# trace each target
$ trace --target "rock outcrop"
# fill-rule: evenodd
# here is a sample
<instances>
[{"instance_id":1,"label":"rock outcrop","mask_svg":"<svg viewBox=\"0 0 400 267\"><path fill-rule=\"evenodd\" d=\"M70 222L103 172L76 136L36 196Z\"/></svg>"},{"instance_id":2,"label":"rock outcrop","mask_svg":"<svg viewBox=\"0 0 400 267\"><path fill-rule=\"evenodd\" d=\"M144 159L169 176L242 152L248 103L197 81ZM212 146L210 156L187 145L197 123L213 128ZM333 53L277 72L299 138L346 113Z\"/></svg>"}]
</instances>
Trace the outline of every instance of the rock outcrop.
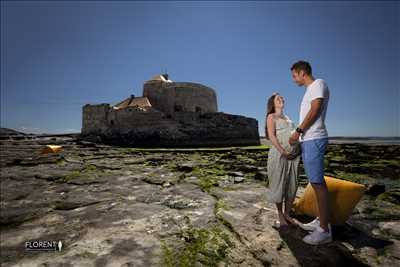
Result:
<instances>
[{"instance_id":1,"label":"rock outcrop","mask_svg":"<svg viewBox=\"0 0 400 267\"><path fill-rule=\"evenodd\" d=\"M159 112L130 114L128 118L123 118L122 111L116 111L110 110L108 116L116 118L112 126L98 128L93 131L82 133L84 139L89 141L122 146L145 147L174 147L207 146L228 146L259 145L258 124L256 120L242 116L219 113L207 113L203 114L190 112L185 112L175 113L174 117L169 118Z\"/></svg>"},{"instance_id":2,"label":"rock outcrop","mask_svg":"<svg viewBox=\"0 0 400 267\"><path fill-rule=\"evenodd\" d=\"M266 201L268 147L180 149L139 149L115 147L83 141L75 136L48 137L18 140L6 139L0 140L1 192L0 196L1 266L8 266L312 266L397 266L400 260L400 235L399 180L381 168L383 178L362 173L349 173L342 170L340 178L355 179L369 186L380 183L386 186L373 191L373 195L366 194L358 205L346 225L334 228L334 243L315 247L304 244L301 239L307 233L296 227L278 231L272 227L277 218L274 205ZM54 252L25 252L25 242L35 240L62 241L64 249ZM388 146L371 147L371 154L363 146L359 151L364 151L359 164L375 160L390 153L393 159L399 159L398 150ZM329 146L327 158L335 158L339 164L341 155L351 154L354 161L356 146ZM58 154L40 154L41 148L47 144L63 145L64 151ZM305 186L299 186L298 195L302 194ZM306 184L301 170L301 185ZM312 219L304 217L297 217L304 222ZM385 151L380 154L375 153L375 149ZM329 165L331 171L337 170Z\"/></svg>"}]
</instances>

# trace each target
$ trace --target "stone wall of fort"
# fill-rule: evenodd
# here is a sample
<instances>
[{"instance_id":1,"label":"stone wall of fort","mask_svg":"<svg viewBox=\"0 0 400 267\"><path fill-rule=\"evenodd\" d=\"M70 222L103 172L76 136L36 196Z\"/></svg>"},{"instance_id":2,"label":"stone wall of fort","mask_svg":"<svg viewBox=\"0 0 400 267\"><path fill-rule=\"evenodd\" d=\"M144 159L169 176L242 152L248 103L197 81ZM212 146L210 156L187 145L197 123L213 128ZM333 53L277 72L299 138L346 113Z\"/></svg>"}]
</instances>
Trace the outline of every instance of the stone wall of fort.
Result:
<instances>
[{"instance_id":1,"label":"stone wall of fort","mask_svg":"<svg viewBox=\"0 0 400 267\"><path fill-rule=\"evenodd\" d=\"M179 82L166 83L159 81L152 81L144 83L143 96L148 98L153 107L169 115L173 115L176 112L195 112L202 113L217 112L217 98L214 90L206 86L197 83Z\"/></svg>"}]
</instances>

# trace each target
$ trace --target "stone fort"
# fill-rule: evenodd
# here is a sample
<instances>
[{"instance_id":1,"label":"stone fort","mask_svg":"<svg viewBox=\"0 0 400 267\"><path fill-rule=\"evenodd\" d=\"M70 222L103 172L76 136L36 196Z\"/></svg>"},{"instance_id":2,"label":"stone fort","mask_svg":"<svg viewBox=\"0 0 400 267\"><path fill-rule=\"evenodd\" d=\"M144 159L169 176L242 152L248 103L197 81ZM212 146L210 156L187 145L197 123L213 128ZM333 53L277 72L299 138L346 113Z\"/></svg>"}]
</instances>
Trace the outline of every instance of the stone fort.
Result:
<instances>
[{"instance_id":1,"label":"stone fort","mask_svg":"<svg viewBox=\"0 0 400 267\"><path fill-rule=\"evenodd\" d=\"M82 130L81 134L83 139L115 145L126 146L178 147L187 146L227 146L256 145L260 144L257 119L218 112L216 93L213 89L198 83L186 82L172 82L166 73L154 77L143 84L143 97L137 97L133 95L113 106L109 104L86 104L83 108Z\"/></svg>"}]
</instances>

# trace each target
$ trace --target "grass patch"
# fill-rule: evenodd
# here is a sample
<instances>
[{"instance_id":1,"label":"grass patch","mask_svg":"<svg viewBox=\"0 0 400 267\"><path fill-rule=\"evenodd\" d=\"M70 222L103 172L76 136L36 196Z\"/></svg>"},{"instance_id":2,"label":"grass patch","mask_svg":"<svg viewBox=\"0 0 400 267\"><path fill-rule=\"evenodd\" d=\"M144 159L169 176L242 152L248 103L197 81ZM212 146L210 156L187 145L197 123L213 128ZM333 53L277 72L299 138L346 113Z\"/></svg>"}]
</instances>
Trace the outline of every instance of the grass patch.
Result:
<instances>
[{"instance_id":1,"label":"grass patch","mask_svg":"<svg viewBox=\"0 0 400 267\"><path fill-rule=\"evenodd\" d=\"M61 182L66 182L66 183L77 178L81 176L81 172L79 171L72 171L63 177L58 180Z\"/></svg>"},{"instance_id":2,"label":"grass patch","mask_svg":"<svg viewBox=\"0 0 400 267\"><path fill-rule=\"evenodd\" d=\"M92 180L97 178L99 174L99 170L98 169L95 165L89 164L82 170L78 170L72 171L63 177L58 180L59 182L63 182L67 183L76 179L80 178L84 178L89 180L92 179Z\"/></svg>"},{"instance_id":3,"label":"grass patch","mask_svg":"<svg viewBox=\"0 0 400 267\"><path fill-rule=\"evenodd\" d=\"M379 200L389 202L398 205L400 205L400 189L399 189L392 191L388 191L381 194L376 198Z\"/></svg>"},{"instance_id":4,"label":"grass patch","mask_svg":"<svg viewBox=\"0 0 400 267\"><path fill-rule=\"evenodd\" d=\"M239 155L235 156L237 157L237 161L238 161L245 164L251 165L255 165L257 161L256 160L251 158L246 155L239 154Z\"/></svg>"},{"instance_id":5,"label":"grass patch","mask_svg":"<svg viewBox=\"0 0 400 267\"><path fill-rule=\"evenodd\" d=\"M335 171L335 177L353 182L364 184L366 183L366 179L367 180L373 179L367 175L363 174L356 173L352 173L341 171Z\"/></svg>"},{"instance_id":6,"label":"grass patch","mask_svg":"<svg viewBox=\"0 0 400 267\"><path fill-rule=\"evenodd\" d=\"M379 220L399 220L400 218L400 210L399 205L394 204L386 201L381 201L381 199L377 198L364 210L363 211L365 217L370 219Z\"/></svg>"},{"instance_id":7,"label":"grass patch","mask_svg":"<svg viewBox=\"0 0 400 267\"><path fill-rule=\"evenodd\" d=\"M221 188L225 191L229 191L227 192L232 191L237 191L242 189L241 187L237 186L227 186L229 187L225 187Z\"/></svg>"},{"instance_id":8,"label":"grass patch","mask_svg":"<svg viewBox=\"0 0 400 267\"><path fill-rule=\"evenodd\" d=\"M252 150L269 150L270 147L266 145L257 145L259 146L255 146L233 147L201 147L189 148L191 147L185 148L124 148L122 151L123 153L128 154L140 152L210 152L217 151L215 152L222 151L229 151L237 149Z\"/></svg>"},{"instance_id":9,"label":"grass patch","mask_svg":"<svg viewBox=\"0 0 400 267\"><path fill-rule=\"evenodd\" d=\"M192 171L192 174L196 176L196 175L200 176L203 175L207 175L222 176L226 175L226 172L223 164L212 164L209 168L201 167L194 167Z\"/></svg>"},{"instance_id":10,"label":"grass patch","mask_svg":"<svg viewBox=\"0 0 400 267\"><path fill-rule=\"evenodd\" d=\"M211 188L215 186L218 186L218 181L219 181L221 177L225 177L227 175L223 165L221 164L214 164L209 168L207 168L195 167L191 173L192 176L198 177L199 182L198 183L201 188L204 192L210 192Z\"/></svg>"},{"instance_id":11,"label":"grass patch","mask_svg":"<svg viewBox=\"0 0 400 267\"><path fill-rule=\"evenodd\" d=\"M346 160L346 159L345 155L341 154L334 153L332 152L328 152L325 158L331 160L329 161L342 162Z\"/></svg>"},{"instance_id":12,"label":"grass patch","mask_svg":"<svg viewBox=\"0 0 400 267\"><path fill-rule=\"evenodd\" d=\"M178 236L181 241L179 245L175 243L175 248L170 247L165 241L160 242L163 253L163 266L170 267L179 267L196 266L196 262L200 263L204 266L217 266L221 261L225 260L229 253L229 249L234 246L230 239L228 234L224 230L217 226L206 229L189 227L188 229L182 230Z\"/></svg>"},{"instance_id":13,"label":"grass patch","mask_svg":"<svg viewBox=\"0 0 400 267\"><path fill-rule=\"evenodd\" d=\"M203 176L199 178L199 186L201 187L202 191L207 192L209 193L212 187L217 186L218 186L218 179L208 176Z\"/></svg>"},{"instance_id":14,"label":"grass patch","mask_svg":"<svg viewBox=\"0 0 400 267\"><path fill-rule=\"evenodd\" d=\"M383 168L389 165L392 165L400 168L400 164L399 160L373 160L371 161L370 161L360 164L360 166L370 168L378 167L379 168Z\"/></svg>"},{"instance_id":15,"label":"grass patch","mask_svg":"<svg viewBox=\"0 0 400 267\"><path fill-rule=\"evenodd\" d=\"M215 214L216 213L220 210L222 209L225 210L229 210L230 208L229 206L224 200L220 199L216 202L215 207L215 212L216 210Z\"/></svg>"},{"instance_id":16,"label":"grass patch","mask_svg":"<svg viewBox=\"0 0 400 267\"><path fill-rule=\"evenodd\" d=\"M66 165L66 160L62 157L61 157L56 160L56 164L60 166Z\"/></svg>"},{"instance_id":17,"label":"grass patch","mask_svg":"<svg viewBox=\"0 0 400 267\"><path fill-rule=\"evenodd\" d=\"M250 173L246 173L244 176L245 179L250 180L254 180L256 175L256 173L252 172L248 172Z\"/></svg>"}]
</instances>

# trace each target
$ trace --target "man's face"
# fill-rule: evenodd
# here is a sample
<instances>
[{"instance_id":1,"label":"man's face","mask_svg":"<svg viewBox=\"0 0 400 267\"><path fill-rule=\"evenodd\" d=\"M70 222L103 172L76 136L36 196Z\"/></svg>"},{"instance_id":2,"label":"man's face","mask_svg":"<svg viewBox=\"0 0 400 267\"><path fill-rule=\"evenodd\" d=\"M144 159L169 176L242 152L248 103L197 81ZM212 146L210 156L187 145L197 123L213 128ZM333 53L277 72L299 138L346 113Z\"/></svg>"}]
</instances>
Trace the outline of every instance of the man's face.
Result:
<instances>
[{"instance_id":1,"label":"man's face","mask_svg":"<svg viewBox=\"0 0 400 267\"><path fill-rule=\"evenodd\" d=\"M299 86L303 86L304 84L304 71L301 70L297 72L295 69L291 71L292 74L292 78L295 83Z\"/></svg>"}]
</instances>

